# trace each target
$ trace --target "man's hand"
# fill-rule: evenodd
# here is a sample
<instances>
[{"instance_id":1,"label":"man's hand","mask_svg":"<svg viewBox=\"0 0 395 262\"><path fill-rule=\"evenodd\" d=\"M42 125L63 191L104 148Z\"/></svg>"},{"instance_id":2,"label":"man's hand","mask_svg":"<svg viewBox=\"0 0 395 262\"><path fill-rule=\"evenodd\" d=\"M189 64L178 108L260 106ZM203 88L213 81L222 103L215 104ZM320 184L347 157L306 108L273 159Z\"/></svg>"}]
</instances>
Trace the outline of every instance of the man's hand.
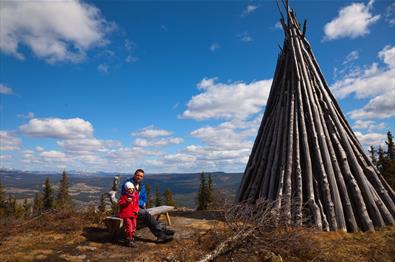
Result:
<instances>
[{"instance_id":1,"label":"man's hand","mask_svg":"<svg viewBox=\"0 0 395 262\"><path fill-rule=\"evenodd\" d=\"M127 200L129 204L132 200L133 199L129 197Z\"/></svg>"}]
</instances>

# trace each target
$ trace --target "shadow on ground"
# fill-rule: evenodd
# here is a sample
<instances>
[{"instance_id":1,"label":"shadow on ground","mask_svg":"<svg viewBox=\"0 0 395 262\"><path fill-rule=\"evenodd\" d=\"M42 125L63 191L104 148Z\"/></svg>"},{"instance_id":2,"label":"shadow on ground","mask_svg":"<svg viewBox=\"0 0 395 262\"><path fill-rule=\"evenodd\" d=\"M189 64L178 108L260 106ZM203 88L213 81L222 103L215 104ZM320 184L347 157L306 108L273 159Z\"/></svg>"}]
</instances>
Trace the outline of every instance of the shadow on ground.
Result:
<instances>
[{"instance_id":1,"label":"shadow on ground","mask_svg":"<svg viewBox=\"0 0 395 262\"><path fill-rule=\"evenodd\" d=\"M224 212L222 211L208 211L200 210L198 211L186 211L188 212L182 211L174 211L170 212L170 214L171 216L180 217L197 219L214 220L224 221Z\"/></svg>"}]
</instances>

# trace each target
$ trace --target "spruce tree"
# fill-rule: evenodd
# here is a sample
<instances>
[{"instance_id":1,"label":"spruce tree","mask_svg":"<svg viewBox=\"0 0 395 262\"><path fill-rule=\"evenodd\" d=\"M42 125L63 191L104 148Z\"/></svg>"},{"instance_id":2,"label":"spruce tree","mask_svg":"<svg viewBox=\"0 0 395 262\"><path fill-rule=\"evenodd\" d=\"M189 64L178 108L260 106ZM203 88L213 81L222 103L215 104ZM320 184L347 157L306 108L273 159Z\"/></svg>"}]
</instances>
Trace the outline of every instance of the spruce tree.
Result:
<instances>
[{"instance_id":1,"label":"spruce tree","mask_svg":"<svg viewBox=\"0 0 395 262\"><path fill-rule=\"evenodd\" d=\"M378 156L377 165L377 167L380 173L383 174L385 169L387 160L385 154L385 153L382 147L380 145L377 152Z\"/></svg>"},{"instance_id":2,"label":"spruce tree","mask_svg":"<svg viewBox=\"0 0 395 262\"><path fill-rule=\"evenodd\" d=\"M172 206L176 206L176 204L173 198L173 192L168 188L167 188L164 193L163 196L164 194L164 199L165 205Z\"/></svg>"},{"instance_id":3,"label":"spruce tree","mask_svg":"<svg viewBox=\"0 0 395 262\"><path fill-rule=\"evenodd\" d=\"M104 213L106 211L106 207L104 198L104 194L101 194L100 199L99 205L98 208L99 212Z\"/></svg>"},{"instance_id":4,"label":"spruce tree","mask_svg":"<svg viewBox=\"0 0 395 262\"><path fill-rule=\"evenodd\" d=\"M200 183L198 195L198 210L207 210L208 206L207 193L207 186L206 184L205 175L203 171L200 175Z\"/></svg>"},{"instance_id":5,"label":"spruce tree","mask_svg":"<svg viewBox=\"0 0 395 262\"><path fill-rule=\"evenodd\" d=\"M150 208L154 206L154 201L152 197L152 194L150 185L147 183L145 184L147 196L146 208Z\"/></svg>"},{"instance_id":6,"label":"spruce tree","mask_svg":"<svg viewBox=\"0 0 395 262\"><path fill-rule=\"evenodd\" d=\"M6 211L5 199L5 195L2 183L1 184L1 179L0 182L0 218L4 216Z\"/></svg>"},{"instance_id":7,"label":"spruce tree","mask_svg":"<svg viewBox=\"0 0 395 262\"><path fill-rule=\"evenodd\" d=\"M33 202L33 215L36 216L41 214L43 206L42 198L40 193L35 193L34 199Z\"/></svg>"},{"instance_id":8,"label":"spruce tree","mask_svg":"<svg viewBox=\"0 0 395 262\"><path fill-rule=\"evenodd\" d=\"M390 160L395 160L395 145L393 140L394 138L390 131L388 131L387 134L387 141L385 142L387 146L387 158Z\"/></svg>"},{"instance_id":9,"label":"spruce tree","mask_svg":"<svg viewBox=\"0 0 395 262\"><path fill-rule=\"evenodd\" d=\"M54 200L52 187L50 183L49 177L47 177L45 181L43 192L43 210L49 210L53 208L54 206Z\"/></svg>"},{"instance_id":10,"label":"spruce tree","mask_svg":"<svg viewBox=\"0 0 395 262\"><path fill-rule=\"evenodd\" d=\"M207 195L207 200L209 206L214 200L213 184L211 174L209 174L208 178Z\"/></svg>"},{"instance_id":11,"label":"spruce tree","mask_svg":"<svg viewBox=\"0 0 395 262\"><path fill-rule=\"evenodd\" d=\"M24 199L23 206L24 214L25 218L27 218L31 216L31 207L32 207L31 203L28 202L28 199Z\"/></svg>"},{"instance_id":12,"label":"spruce tree","mask_svg":"<svg viewBox=\"0 0 395 262\"><path fill-rule=\"evenodd\" d=\"M156 184L155 189L155 205L156 207L161 206L163 201L162 200L161 194L159 190L158 184Z\"/></svg>"},{"instance_id":13,"label":"spruce tree","mask_svg":"<svg viewBox=\"0 0 395 262\"><path fill-rule=\"evenodd\" d=\"M370 154L370 158L371 158L373 164L377 167L377 150L372 146L371 145L369 150L368 150Z\"/></svg>"},{"instance_id":14,"label":"spruce tree","mask_svg":"<svg viewBox=\"0 0 395 262\"><path fill-rule=\"evenodd\" d=\"M68 176L66 171L64 170L62 174L62 177L60 181L59 190L56 200L56 208L68 208L72 207L72 200L69 194L69 189Z\"/></svg>"}]
</instances>

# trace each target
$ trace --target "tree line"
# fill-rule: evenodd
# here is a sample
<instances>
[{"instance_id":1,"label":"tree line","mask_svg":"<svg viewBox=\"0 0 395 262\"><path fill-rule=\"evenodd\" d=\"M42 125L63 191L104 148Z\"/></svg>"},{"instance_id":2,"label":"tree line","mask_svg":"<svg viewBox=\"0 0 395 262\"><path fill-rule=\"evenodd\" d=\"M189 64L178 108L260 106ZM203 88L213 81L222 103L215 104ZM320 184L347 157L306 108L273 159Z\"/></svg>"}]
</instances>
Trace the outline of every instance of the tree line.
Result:
<instances>
[{"instance_id":1,"label":"tree line","mask_svg":"<svg viewBox=\"0 0 395 262\"><path fill-rule=\"evenodd\" d=\"M29 202L28 199L24 199L22 204L18 203L16 199L10 194L6 198L3 186L0 180L0 217L2 221L6 221L12 219L27 218L40 215L44 212L56 209L72 209L74 205L70 195L69 194L69 188L68 175L66 171L63 171L59 186L57 193L54 191L48 176L45 180L42 192L37 192L34 197L32 202Z\"/></svg>"},{"instance_id":2,"label":"tree line","mask_svg":"<svg viewBox=\"0 0 395 262\"><path fill-rule=\"evenodd\" d=\"M385 142L386 151L381 145L376 148L374 146L370 146L369 152L371 160L376 167L383 176L384 178L394 190L395 188L395 150L394 137L389 130L387 133L387 138Z\"/></svg>"}]
</instances>

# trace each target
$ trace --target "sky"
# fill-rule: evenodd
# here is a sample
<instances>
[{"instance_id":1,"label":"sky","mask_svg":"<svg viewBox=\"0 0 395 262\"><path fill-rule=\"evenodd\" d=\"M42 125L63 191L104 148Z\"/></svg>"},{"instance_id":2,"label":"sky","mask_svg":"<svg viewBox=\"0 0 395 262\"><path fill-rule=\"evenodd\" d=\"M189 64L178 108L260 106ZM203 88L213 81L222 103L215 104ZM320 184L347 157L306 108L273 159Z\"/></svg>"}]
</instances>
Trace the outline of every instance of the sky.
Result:
<instances>
[{"instance_id":1,"label":"sky","mask_svg":"<svg viewBox=\"0 0 395 262\"><path fill-rule=\"evenodd\" d=\"M278 56L284 37L279 21L279 14L275 1L58 1L8 1L0 0L0 167L22 170L48 171L75 170L85 172L129 172L142 167L147 173L219 171L230 172L243 172L264 112ZM363 147L384 145L387 131L395 132L395 2L387 0L363 1L295 1L289 1L300 22L307 20L307 36L326 80Z\"/></svg>"}]
</instances>

